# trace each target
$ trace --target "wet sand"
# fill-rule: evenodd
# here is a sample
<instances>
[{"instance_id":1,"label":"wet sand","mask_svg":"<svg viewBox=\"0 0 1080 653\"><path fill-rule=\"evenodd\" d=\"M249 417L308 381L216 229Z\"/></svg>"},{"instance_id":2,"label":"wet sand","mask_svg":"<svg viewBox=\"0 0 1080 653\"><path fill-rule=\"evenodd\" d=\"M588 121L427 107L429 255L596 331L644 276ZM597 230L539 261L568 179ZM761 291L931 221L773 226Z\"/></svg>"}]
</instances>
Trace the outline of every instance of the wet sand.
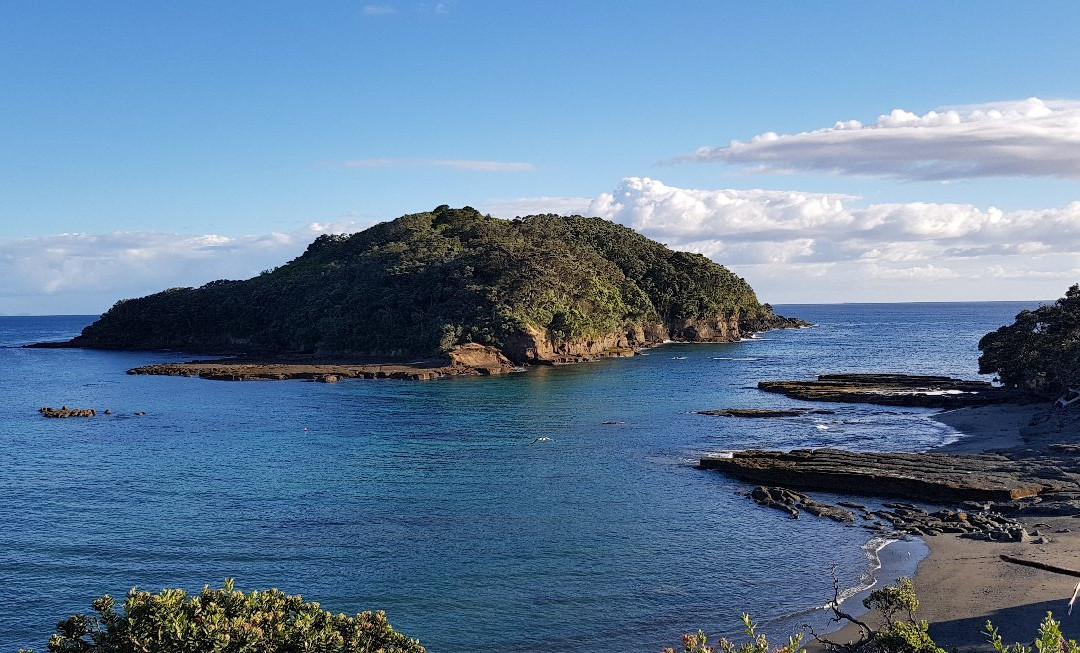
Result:
<instances>
[{"instance_id":1,"label":"wet sand","mask_svg":"<svg viewBox=\"0 0 1080 653\"><path fill-rule=\"evenodd\" d=\"M930 632L936 643L947 650L966 649L991 650L983 633L986 620L992 620L1006 642L1030 642L1035 638L1038 625L1048 612L1053 612L1067 637L1080 639L1080 604L1069 616L1067 604L1079 579L1002 561L1002 554L1080 571L1080 520L1072 517L1033 517L1020 519L1028 531L1037 534L1030 543L1000 543L962 539L951 534L924 538L931 552L919 565L913 580L920 603L918 616L930 622ZM1034 438L1021 432L1035 416L1046 410L1046 405L965 408L939 414L934 418L961 431L963 436L956 442L943 447L942 451L970 453L1032 446ZM849 626L827 636L832 641L848 643L858 636L857 630ZM1080 442L1073 433L1059 433L1052 440ZM891 578L880 578L883 583L892 582ZM810 645L812 650L821 650L820 646ZM863 615L872 621L873 615Z\"/></svg>"}]
</instances>

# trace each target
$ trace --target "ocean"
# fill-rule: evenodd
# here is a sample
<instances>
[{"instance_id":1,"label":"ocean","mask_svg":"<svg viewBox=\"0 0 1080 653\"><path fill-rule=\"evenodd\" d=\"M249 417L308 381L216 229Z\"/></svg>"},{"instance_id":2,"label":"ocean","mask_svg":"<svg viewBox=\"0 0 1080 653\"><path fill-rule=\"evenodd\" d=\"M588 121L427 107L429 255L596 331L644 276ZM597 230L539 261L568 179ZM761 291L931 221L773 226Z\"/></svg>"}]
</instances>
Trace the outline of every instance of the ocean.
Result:
<instances>
[{"instance_id":1,"label":"ocean","mask_svg":"<svg viewBox=\"0 0 1080 653\"><path fill-rule=\"evenodd\" d=\"M928 418L933 410L833 404L834 414L772 419L716 418L693 411L728 407L786 407L806 404L756 390L757 380L805 378L835 372L901 372L976 377L977 340L1034 302L784 305L776 311L811 321L815 328L767 332L735 344L665 344L637 356L493 377L430 381L228 382L124 374L131 366L187 359L181 353L24 349L20 345L75 336L94 316L0 317L0 652L30 646L42 651L56 623L106 593L121 597L133 586L153 591L172 586L194 591L232 577L243 591L277 586L340 613L384 609L392 625L436 652L650 650L677 645L682 632L739 633L739 614L748 611L771 637L784 638L805 620L822 622L821 605L832 598L834 574L844 588L865 587L876 564L868 532L856 526L763 509L741 494L749 486L694 467L701 455L727 449L831 446L865 450L924 450L952 441L958 433ZM36 413L42 405L111 408L113 415L52 421Z\"/></svg>"}]
</instances>

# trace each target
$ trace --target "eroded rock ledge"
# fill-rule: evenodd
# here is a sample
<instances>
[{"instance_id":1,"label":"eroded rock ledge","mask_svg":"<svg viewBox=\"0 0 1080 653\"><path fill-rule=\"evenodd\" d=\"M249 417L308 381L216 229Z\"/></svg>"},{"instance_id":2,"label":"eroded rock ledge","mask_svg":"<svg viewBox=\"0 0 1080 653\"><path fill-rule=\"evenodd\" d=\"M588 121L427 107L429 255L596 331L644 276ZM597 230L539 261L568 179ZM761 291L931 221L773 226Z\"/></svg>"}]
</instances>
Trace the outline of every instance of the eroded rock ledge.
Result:
<instances>
[{"instance_id":1,"label":"eroded rock ledge","mask_svg":"<svg viewBox=\"0 0 1080 653\"><path fill-rule=\"evenodd\" d=\"M871 403L883 405L949 408L1008 403L1027 403L1034 399L1024 393L993 386L988 382L957 379L943 376L922 376L898 374L827 374L818 376L816 380L776 381L760 381L758 389L802 400L855 403Z\"/></svg>"},{"instance_id":2,"label":"eroded rock ledge","mask_svg":"<svg viewBox=\"0 0 1080 653\"><path fill-rule=\"evenodd\" d=\"M878 453L845 451L832 449L817 449L786 452L749 450L702 458L700 468L718 470L744 481L801 490L819 490L844 494L901 498L932 503L950 503L968 501L1008 503L1029 497L1048 497L1068 501L1080 499L1080 465L1074 454L1018 458L996 454Z\"/></svg>"},{"instance_id":3,"label":"eroded rock ledge","mask_svg":"<svg viewBox=\"0 0 1080 653\"><path fill-rule=\"evenodd\" d=\"M410 362L392 361L372 361L338 362L322 361L316 358L236 359L158 364L144 366L128 370L128 374L138 375L197 376L204 379L241 381L248 380L282 380L295 379L334 383L341 379L386 379L429 380L452 376L502 375L515 369L511 362L495 348L474 344L459 346L450 352L448 358Z\"/></svg>"},{"instance_id":4,"label":"eroded rock ledge","mask_svg":"<svg viewBox=\"0 0 1080 653\"><path fill-rule=\"evenodd\" d=\"M1027 542L1044 543L1048 540L1037 529L1029 533L1022 523L1003 514L990 510L986 506L970 504L959 510L944 509L932 512L908 503L886 503L876 510L855 502L842 501L835 505L816 501L805 495L780 487L759 486L749 493L750 498L760 505L785 512L793 518L798 519L802 511L839 522L852 523L856 521L856 510L860 515L863 528L883 537L895 537L905 535L935 536L947 533L970 539L1004 542Z\"/></svg>"},{"instance_id":5,"label":"eroded rock ledge","mask_svg":"<svg viewBox=\"0 0 1080 653\"><path fill-rule=\"evenodd\" d=\"M855 513L859 513L862 528L884 536L910 534L926 536L954 533L966 538L1005 542L1042 542L1046 540L1039 530L1028 532L1018 518L1029 517L1080 516L1080 453L1075 446L1057 445L1033 455L1029 450L998 454L868 453L823 449L786 452L746 451L701 459L700 468L718 470L745 481L763 484L747 494L761 505L783 511L797 519L802 511L840 521L853 521ZM875 510L851 501L841 501L835 506L814 500L789 488L874 497L898 497L927 504L950 506L934 512L909 503L884 503L884 508Z\"/></svg>"}]
</instances>

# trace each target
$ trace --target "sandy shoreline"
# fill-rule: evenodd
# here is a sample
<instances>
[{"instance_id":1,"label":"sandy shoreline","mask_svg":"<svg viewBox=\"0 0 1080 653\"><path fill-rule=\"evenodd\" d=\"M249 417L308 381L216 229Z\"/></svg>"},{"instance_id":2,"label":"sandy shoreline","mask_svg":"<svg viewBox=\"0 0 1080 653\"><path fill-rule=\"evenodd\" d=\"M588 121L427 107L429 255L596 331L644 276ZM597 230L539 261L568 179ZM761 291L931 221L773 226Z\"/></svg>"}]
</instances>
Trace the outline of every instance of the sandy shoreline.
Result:
<instances>
[{"instance_id":1,"label":"sandy shoreline","mask_svg":"<svg viewBox=\"0 0 1080 653\"><path fill-rule=\"evenodd\" d=\"M1030 643L1036 635L1037 626L1049 610L1061 623L1067 637L1080 639L1080 606L1069 616L1067 604L1079 579L1002 561L1001 554L1080 570L1080 520L1072 517L1023 517L1018 517L1029 532L1039 533L1029 543L1002 543L970 540L948 535L924 538L930 554L920 562L913 580L920 603L919 617L930 622L930 632L936 643L947 650L972 648L990 650L983 632L988 618L998 627L1006 643L1018 641ZM1028 426L1033 416L1046 411L1047 405L993 406L961 409L938 414L933 418L961 431L960 439L939 449L946 452L971 453L1028 447L1034 438L1024 438L1020 430ZM857 630L849 626L828 635L829 640L847 643L858 636ZM884 568L878 572L880 584L892 582ZM1078 441L1073 434L1060 434L1055 441ZM820 646L810 645L811 650L821 650Z\"/></svg>"}]
</instances>

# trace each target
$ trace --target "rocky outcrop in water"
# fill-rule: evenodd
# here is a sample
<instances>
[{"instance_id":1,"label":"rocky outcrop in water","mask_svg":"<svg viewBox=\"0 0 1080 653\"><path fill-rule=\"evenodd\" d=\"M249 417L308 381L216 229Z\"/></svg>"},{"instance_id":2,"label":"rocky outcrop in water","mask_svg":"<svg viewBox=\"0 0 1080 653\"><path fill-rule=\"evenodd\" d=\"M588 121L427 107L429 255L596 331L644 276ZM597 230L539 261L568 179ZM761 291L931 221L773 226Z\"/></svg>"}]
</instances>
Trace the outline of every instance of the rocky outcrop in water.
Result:
<instances>
[{"instance_id":1,"label":"rocky outcrop in water","mask_svg":"<svg viewBox=\"0 0 1080 653\"><path fill-rule=\"evenodd\" d=\"M851 511L840 507L816 501L805 495L782 487L759 486L750 493L751 498L760 505L777 509L785 512L797 519L801 510L820 517L826 517L841 522L853 522L855 518Z\"/></svg>"},{"instance_id":2,"label":"rocky outcrop in water","mask_svg":"<svg viewBox=\"0 0 1080 653\"><path fill-rule=\"evenodd\" d=\"M927 453L887 453L853 452L831 449L817 449L786 452L749 450L702 458L699 465L703 469L715 469L745 481L804 490L821 490L846 494L895 497L928 502L997 501L1007 502L1048 492L1076 489L1080 471L1076 458L1063 459L1015 460L999 454L959 455Z\"/></svg>"},{"instance_id":3,"label":"rocky outcrop in water","mask_svg":"<svg viewBox=\"0 0 1080 653\"><path fill-rule=\"evenodd\" d=\"M758 389L781 394L799 400L856 403L868 403L897 406L949 408L1008 403L1026 403L1035 399L1026 393L992 386L989 382L965 380L941 376L921 376L897 374L827 374L818 376L816 380L788 381L762 381L758 383Z\"/></svg>"},{"instance_id":4,"label":"rocky outcrop in water","mask_svg":"<svg viewBox=\"0 0 1080 653\"><path fill-rule=\"evenodd\" d=\"M55 408L46 406L38 409L38 411L43 417L50 418L92 417L96 415L96 411L92 408L81 409L79 408L70 408L64 405L60 408Z\"/></svg>"},{"instance_id":5,"label":"rocky outcrop in water","mask_svg":"<svg viewBox=\"0 0 1080 653\"><path fill-rule=\"evenodd\" d=\"M701 410L696 412L703 415L722 417L759 418L794 417L809 414L828 414L833 411L822 411L798 408L794 409L770 409L748 408L725 408L723 409Z\"/></svg>"},{"instance_id":6,"label":"rocky outcrop in water","mask_svg":"<svg viewBox=\"0 0 1080 653\"><path fill-rule=\"evenodd\" d=\"M266 380L305 380L326 383L335 383L342 379L374 379L429 380L455 376L483 376L505 374L515 369L508 359L498 350L492 347L475 344L457 346L445 359L408 362L328 362L315 357L282 357L266 360L244 358L149 365L128 370L127 374L142 375L186 376L214 380L241 381Z\"/></svg>"},{"instance_id":7,"label":"rocky outcrop in water","mask_svg":"<svg viewBox=\"0 0 1080 653\"><path fill-rule=\"evenodd\" d=\"M1016 520L980 505L969 506L965 509L945 509L932 512L910 503L886 503L879 509L872 509L863 504L842 500L835 505L815 500L805 495L783 487L759 486L748 494L759 505L779 510L798 520L802 512L844 523L856 523L856 510L860 515L863 528L882 536L893 537L904 535L935 536L943 534L957 534L964 538L1004 542L1027 542L1042 535L1038 532L1030 533Z\"/></svg>"}]
</instances>

